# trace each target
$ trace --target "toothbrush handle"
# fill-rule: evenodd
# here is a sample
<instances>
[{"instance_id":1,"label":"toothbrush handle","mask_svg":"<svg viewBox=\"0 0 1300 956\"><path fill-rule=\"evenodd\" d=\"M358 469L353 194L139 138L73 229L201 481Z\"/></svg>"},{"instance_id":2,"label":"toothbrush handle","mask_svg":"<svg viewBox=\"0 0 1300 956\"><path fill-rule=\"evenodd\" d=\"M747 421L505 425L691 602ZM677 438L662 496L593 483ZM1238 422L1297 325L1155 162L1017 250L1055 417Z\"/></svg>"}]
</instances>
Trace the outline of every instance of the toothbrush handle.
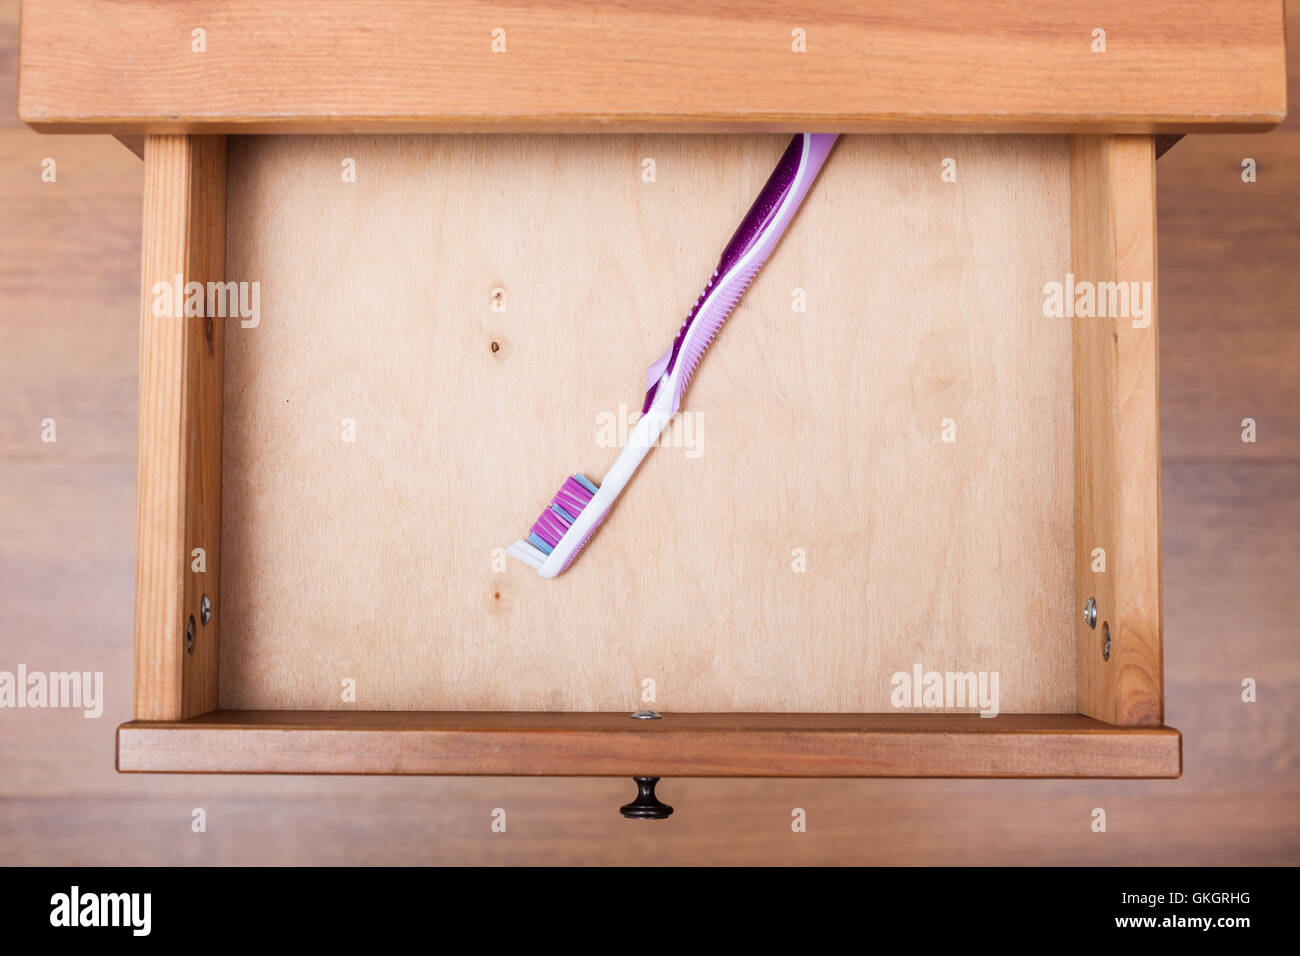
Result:
<instances>
[{"instance_id":1,"label":"toothbrush handle","mask_svg":"<svg viewBox=\"0 0 1300 956\"><path fill-rule=\"evenodd\" d=\"M779 242L838 137L833 134L802 134L795 136L723 252L716 271L677 334L672 346L649 370L643 413L630 439L575 522L537 570L543 578L553 578L567 568L599 526L680 405L682 393L701 356L753 278Z\"/></svg>"},{"instance_id":2,"label":"toothbrush handle","mask_svg":"<svg viewBox=\"0 0 1300 956\"><path fill-rule=\"evenodd\" d=\"M678 411L684 390L699 361L729 315L790 224L834 144L838 134L796 134L724 250L715 271L678 332L672 346L649 368L643 413L648 412L662 386L672 389L671 413Z\"/></svg>"},{"instance_id":3,"label":"toothbrush handle","mask_svg":"<svg viewBox=\"0 0 1300 956\"><path fill-rule=\"evenodd\" d=\"M837 139L837 134L799 134L794 137L723 252L717 268L718 275L725 277L751 252L755 272L761 267L776 246L798 209Z\"/></svg>"},{"instance_id":4,"label":"toothbrush handle","mask_svg":"<svg viewBox=\"0 0 1300 956\"><path fill-rule=\"evenodd\" d=\"M666 407L670 393L664 391L660 397L660 401L639 419L626 444L609 470L605 474L597 491L586 505L563 539L560 547L556 547L537 570L543 578L553 578L567 568L607 516L614 503L667 426L673 414ZM571 539L576 546L566 548L563 543Z\"/></svg>"}]
</instances>

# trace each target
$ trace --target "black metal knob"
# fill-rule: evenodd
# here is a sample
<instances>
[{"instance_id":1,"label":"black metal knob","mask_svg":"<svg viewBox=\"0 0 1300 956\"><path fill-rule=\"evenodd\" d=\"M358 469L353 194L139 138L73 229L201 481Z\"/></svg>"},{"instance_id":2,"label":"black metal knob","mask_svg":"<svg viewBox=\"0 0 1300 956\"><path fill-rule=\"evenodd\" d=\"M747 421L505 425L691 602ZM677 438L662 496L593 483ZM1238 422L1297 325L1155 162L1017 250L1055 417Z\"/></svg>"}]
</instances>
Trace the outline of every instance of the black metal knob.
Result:
<instances>
[{"instance_id":1,"label":"black metal knob","mask_svg":"<svg viewBox=\"0 0 1300 956\"><path fill-rule=\"evenodd\" d=\"M645 820L659 820L668 818L673 812L673 807L659 801L655 794L655 787L660 778L656 777L634 777L638 790L637 797L631 802L620 807L620 812L625 818Z\"/></svg>"}]
</instances>

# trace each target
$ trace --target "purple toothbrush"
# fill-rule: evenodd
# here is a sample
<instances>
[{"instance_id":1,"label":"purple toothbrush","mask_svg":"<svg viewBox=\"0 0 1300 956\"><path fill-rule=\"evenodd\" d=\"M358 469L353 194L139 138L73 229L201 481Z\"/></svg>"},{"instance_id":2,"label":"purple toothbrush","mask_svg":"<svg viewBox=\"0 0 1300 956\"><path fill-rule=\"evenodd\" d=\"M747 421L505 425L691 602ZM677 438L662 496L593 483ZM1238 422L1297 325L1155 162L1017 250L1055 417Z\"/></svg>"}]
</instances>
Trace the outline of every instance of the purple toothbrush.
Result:
<instances>
[{"instance_id":1,"label":"purple toothbrush","mask_svg":"<svg viewBox=\"0 0 1300 956\"><path fill-rule=\"evenodd\" d=\"M838 137L834 134L796 134L724 251L714 272L668 349L649 369L642 415L622 452L598 487L579 473L570 476L525 537L511 545L507 553L537 569L541 576L552 579L570 565L605 518L616 499L679 407L688 383L703 354L788 227Z\"/></svg>"}]
</instances>

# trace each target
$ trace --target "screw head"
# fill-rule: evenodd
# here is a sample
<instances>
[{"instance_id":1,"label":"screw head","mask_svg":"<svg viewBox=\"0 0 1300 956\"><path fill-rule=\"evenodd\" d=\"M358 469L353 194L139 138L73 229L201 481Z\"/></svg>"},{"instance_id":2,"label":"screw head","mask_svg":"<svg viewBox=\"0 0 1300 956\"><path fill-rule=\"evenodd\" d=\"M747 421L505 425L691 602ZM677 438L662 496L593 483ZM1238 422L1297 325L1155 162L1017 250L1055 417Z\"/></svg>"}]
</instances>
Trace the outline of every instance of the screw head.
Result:
<instances>
[{"instance_id":1,"label":"screw head","mask_svg":"<svg viewBox=\"0 0 1300 956\"><path fill-rule=\"evenodd\" d=\"M1083 611L1083 615L1085 622L1090 629L1095 629L1097 620L1097 605L1094 597L1089 596L1086 602Z\"/></svg>"},{"instance_id":2,"label":"screw head","mask_svg":"<svg viewBox=\"0 0 1300 956\"><path fill-rule=\"evenodd\" d=\"M1103 622L1102 626L1103 644L1103 659L1108 661L1110 656L1111 646L1111 639L1108 622Z\"/></svg>"},{"instance_id":3,"label":"screw head","mask_svg":"<svg viewBox=\"0 0 1300 956\"><path fill-rule=\"evenodd\" d=\"M200 608L200 622L204 625L208 624L212 615L212 603L210 598L207 594L203 594L201 599Z\"/></svg>"},{"instance_id":4,"label":"screw head","mask_svg":"<svg viewBox=\"0 0 1300 956\"><path fill-rule=\"evenodd\" d=\"M662 719L662 715L656 711L650 710L639 710L629 715L634 719L648 720L649 719Z\"/></svg>"},{"instance_id":5,"label":"screw head","mask_svg":"<svg viewBox=\"0 0 1300 956\"><path fill-rule=\"evenodd\" d=\"M194 648L195 630L195 619L193 615L189 615L186 626L185 641L186 654L191 654Z\"/></svg>"}]
</instances>

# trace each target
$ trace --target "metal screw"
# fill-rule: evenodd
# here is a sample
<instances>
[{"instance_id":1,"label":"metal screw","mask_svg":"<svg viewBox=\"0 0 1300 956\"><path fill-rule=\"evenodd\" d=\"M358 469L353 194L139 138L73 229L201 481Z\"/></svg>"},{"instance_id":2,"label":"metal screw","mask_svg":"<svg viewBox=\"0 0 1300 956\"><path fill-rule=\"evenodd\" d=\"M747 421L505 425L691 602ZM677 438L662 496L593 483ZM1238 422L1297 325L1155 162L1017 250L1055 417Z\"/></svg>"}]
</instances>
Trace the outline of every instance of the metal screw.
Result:
<instances>
[{"instance_id":1,"label":"metal screw","mask_svg":"<svg viewBox=\"0 0 1300 956\"><path fill-rule=\"evenodd\" d=\"M1108 622L1103 622L1102 626L1103 638L1103 659L1108 661L1110 656L1111 641Z\"/></svg>"},{"instance_id":2,"label":"metal screw","mask_svg":"<svg viewBox=\"0 0 1300 956\"><path fill-rule=\"evenodd\" d=\"M212 602L208 595L204 594L201 599L200 608L200 620L203 625L207 625L211 619L212 613Z\"/></svg>"},{"instance_id":3,"label":"metal screw","mask_svg":"<svg viewBox=\"0 0 1300 956\"><path fill-rule=\"evenodd\" d=\"M629 715L634 719L662 719L662 715L656 711L650 710L640 710Z\"/></svg>"},{"instance_id":4,"label":"metal screw","mask_svg":"<svg viewBox=\"0 0 1300 956\"><path fill-rule=\"evenodd\" d=\"M1086 602L1083 612L1085 622L1091 629L1095 629L1097 618L1097 605L1094 597L1089 597Z\"/></svg>"},{"instance_id":5,"label":"metal screw","mask_svg":"<svg viewBox=\"0 0 1300 956\"><path fill-rule=\"evenodd\" d=\"M195 619L193 615L189 615L186 627L186 653L189 654L193 652L195 633Z\"/></svg>"}]
</instances>

